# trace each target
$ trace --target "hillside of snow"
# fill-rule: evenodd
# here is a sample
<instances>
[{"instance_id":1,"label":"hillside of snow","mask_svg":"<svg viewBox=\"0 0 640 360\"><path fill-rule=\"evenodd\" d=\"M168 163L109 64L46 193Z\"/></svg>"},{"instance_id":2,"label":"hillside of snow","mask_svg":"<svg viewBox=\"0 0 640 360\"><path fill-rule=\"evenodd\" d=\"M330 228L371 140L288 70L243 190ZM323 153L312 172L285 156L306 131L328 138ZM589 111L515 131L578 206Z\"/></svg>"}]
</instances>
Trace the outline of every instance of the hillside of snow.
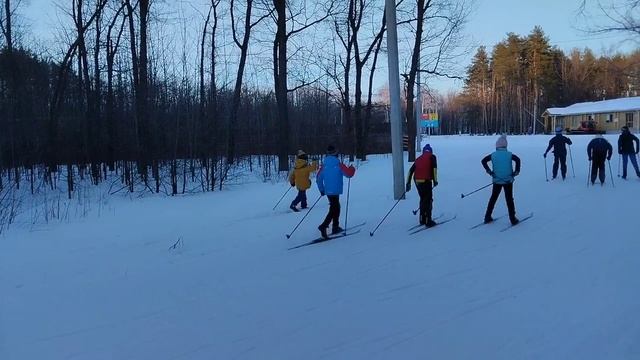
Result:
<instances>
[{"instance_id":1,"label":"hillside of snow","mask_svg":"<svg viewBox=\"0 0 640 360\"><path fill-rule=\"evenodd\" d=\"M628 182L617 177L618 154L611 161L615 187L608 172L606 186L587 187L587 143L592 137L573 136L572 154L576 177L572 175L570 162L568 180L545 181L543 154L550 136L509 137L509 149L522 158L522 170L513 187L518 217L533 212L535 217L502 233L508 218L472 230L468 229L482 220L490 192L489 188L462 200L460 195L490 183L479 161L493 150L496 137L445 136L428 139L438 157L440 185L434 190L434 214L457 214L456 220L411 236L406 230L417 223L417 193L413 189L371 238L369 232L393 205L390 156L375 156L360 165L351 183L348 224L367 223L358 234L294 250L287 248L315 239L329 205L323 198L289 240L285 236L306 213L292 213L286 208L295 195L292 190L276 211L270 210L288 186L286 182L274 184L256 182L233 186L222 192L170 198L110 199L109 210L61 223L39 226L14 226L0 236L0 359L156 359L565 359L640 359L640 243L638 232L640 182L631 171ZM501 194L494 216L506 215L504 199ZM319 197L315 184L308 193L310 205ZM347 194L341 198L344 219ZM546 159L550 176L553 157ZM615 147L617 136L608 137Z\"/></svg>"}]
</instances>

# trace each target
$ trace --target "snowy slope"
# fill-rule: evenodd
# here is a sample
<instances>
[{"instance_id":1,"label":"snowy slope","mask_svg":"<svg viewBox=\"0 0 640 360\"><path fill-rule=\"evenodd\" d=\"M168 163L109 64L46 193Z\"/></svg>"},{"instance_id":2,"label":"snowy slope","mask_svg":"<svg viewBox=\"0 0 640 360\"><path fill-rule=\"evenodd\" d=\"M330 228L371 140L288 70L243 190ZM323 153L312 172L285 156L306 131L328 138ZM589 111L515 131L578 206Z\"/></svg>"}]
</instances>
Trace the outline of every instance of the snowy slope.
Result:
<instances>
[{"instance_id":1,"label":"snowy slope","mask_svg":"<svg viewBox=\"0 0 640 360\"><path fill-rule=\"evenodd\" d=\"M113 199L111 212L66 224L51 225L34 232L14 226L0 240L0 359L510 359L640 359L640 243L637 236L637 199L640 181L615 178L616 186L586 188L586 137L573 136L576 178L545 183L543 154L548 136L510 137L510 147L524 162L514 190L519 215L534 211L536 217L504 233L498 231L509 223L507 219L473 230L468 228L482 220L489 189L462 200L459 195L491 182L480 166L480 159L492 150L496 137L434 137L429 140L439 158L440 186L435 189L435 213L457 213L457 220L410 237L406 230L418 220L410 213L417 205L417 193L411 192L372 238L367 234L393 204L390 156L379 156L361 165L351 185L350 223L368 222L361 234L291 251L286 248L318 237L317 227L328 209L324 198L290 240L284 237L304 214L287 213L284 202L276 212L269 210L286 189L286 184L246 184L223 192L179 198L150 198L133 201ZM501 196L495 216L507 213ZM318 196L315 186L308 194L312 203ZM183 245L167 250L180 237ZM617 173L617 156L612 161L614 177Z\"/></svg>"}]
</instances>

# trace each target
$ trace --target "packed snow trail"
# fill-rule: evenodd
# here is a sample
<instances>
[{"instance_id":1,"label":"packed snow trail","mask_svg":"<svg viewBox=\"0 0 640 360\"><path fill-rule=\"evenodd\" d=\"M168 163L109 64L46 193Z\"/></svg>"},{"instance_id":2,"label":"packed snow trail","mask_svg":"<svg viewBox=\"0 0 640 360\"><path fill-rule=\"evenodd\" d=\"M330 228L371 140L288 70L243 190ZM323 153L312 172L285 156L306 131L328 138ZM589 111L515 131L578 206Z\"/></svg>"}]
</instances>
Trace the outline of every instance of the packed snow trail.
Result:
<instances>
[{"instance_id":1,"label":"packed snow trail","mask_svg":"<svg viewBox=\"0 0 640 360\"><path fill-rule=\"evenodd\" d=\"M460 194L488 183L479 160L493 150L496 137L433 137L429 140L438 158L440 185L434 190L434 213L458 214L455 222L411 237L406 230L418 222L411 212L419 202L414 191L403 200L372 238L365 232L300 251L287 251L290 246L318 237L317 227L327 212L326 198L321 201L289 241L284 236L305 214L280 213L293 198L286 198L274 213L270 210L289 185L253 183L210 194L172 198L110 199L108 211L66 223L38 226L31 232L27 218L0 238L0 359L460 359L640 359L640 243L637 228L637 198L640 188L638 180L616 181L616 187L586 187L587 167L586 144L590 137L572 136L576 178L545 182L542 156L549 136L509 137L509 149L522 158L522 170L513 188L518 216L533 211L536 217L504 233L494 225L468 230L482 220L490 191L482 191L460 200ZM393 204L390 156L381 155L362 165L352 180L349 223L376 223ZM504 198L500 196L494 215L506 214ZM183 246L167 250L180 237ZM318 196L313 186L308 197Z\"/></svg>"}]
</instances>

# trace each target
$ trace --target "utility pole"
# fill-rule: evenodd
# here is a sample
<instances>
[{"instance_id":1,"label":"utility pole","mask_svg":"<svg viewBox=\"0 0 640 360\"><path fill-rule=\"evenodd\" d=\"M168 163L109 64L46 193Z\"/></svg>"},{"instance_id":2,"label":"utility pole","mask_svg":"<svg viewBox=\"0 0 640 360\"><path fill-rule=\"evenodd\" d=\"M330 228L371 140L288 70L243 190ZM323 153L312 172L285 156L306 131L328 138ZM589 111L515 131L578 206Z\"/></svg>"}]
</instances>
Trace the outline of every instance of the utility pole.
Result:
<instances>
[{"instance_id":1,"label":"utility pole","mask_svg":"<svg viewBox=\"0 0 640 360\"><path fill-rule=\"evenodd\" d=\"M399 200L403 198L405 193L404 172L402 141L402 130L400 96L400 82L398 52L396 9L395 0L385 0L387 35L388 61L389 83L389 91L391 106L390 122L391 128L392 157L393 163L393 177L394 199Z\"/></svg>"}]
</instances>

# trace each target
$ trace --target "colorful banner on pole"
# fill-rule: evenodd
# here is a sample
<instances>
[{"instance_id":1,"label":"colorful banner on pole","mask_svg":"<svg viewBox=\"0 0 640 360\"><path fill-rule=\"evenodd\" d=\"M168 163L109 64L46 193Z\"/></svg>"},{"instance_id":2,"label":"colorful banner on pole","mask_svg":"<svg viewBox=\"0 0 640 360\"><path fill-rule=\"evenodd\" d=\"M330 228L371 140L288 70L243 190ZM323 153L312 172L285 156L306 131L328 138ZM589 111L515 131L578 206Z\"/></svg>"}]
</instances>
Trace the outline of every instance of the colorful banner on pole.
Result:
<instances>
[{"instance_id":1,"label":"colorful banner on pole","mask_svg":"<svg viewBox=\"0 0 640 360\"><path fill-rule=\"evenodd\" d=\"M432 112L428 113L422 114L422 118L421 125L424 128L435 128L439 127L439 117L437 113L438 112Z\"/></svg>"}]
</instances>

